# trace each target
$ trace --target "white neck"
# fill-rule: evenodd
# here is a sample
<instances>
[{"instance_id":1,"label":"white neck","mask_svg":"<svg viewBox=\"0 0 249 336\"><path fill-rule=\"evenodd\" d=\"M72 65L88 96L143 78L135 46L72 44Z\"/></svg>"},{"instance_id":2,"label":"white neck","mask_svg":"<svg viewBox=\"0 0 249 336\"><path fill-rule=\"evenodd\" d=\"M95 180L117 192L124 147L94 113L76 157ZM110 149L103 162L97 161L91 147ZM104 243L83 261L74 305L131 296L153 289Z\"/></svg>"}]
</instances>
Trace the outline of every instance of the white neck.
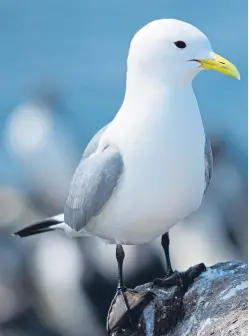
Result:
<instances>
[{"instance_id":1,"label":"white neck","mask_svg":"<svg viewBox=\"0 0 249 336\"><path fill-rule=\"evenodd\" d=\"M185 83L181 83L168 80L162 76L147 76L140 73L136 73L135 71L129 72L127 72L126 89L124 100L119 112L118 115L121 115L125 118L129 118L141 120L148 117L148 114L156 114L162 111L167 114L171 111L179 111L179 113L185 113L185 106L191 106L194 113L199 112L198 105L193 91L191 82Z\"/></svg>"},{"instance_id":2,"label":"white neck","mask_svg":"<svg viewBox=\"0 0 249 336\"><path fill-rule=\"evenodd\" d=\"M127 86L124 101L120 109L115 118L114 122L109 130L109 134L115 144L128 156L132 156L134 151L144 152L144 149L153 151L159 150L156 155L161 153L162 147L165 152L174 150L177 151L179 160L183 157L182 150L188 155L188 148L196 147L195 143L197 138L199 142L197 151L203 155L204 141L204 131L201 116L191 83L182 85L176 83L172 84L166 81L158 80L157 76L146 78L142 76L131 76L128 72L127 81Z\"/></svg>"}]
</instances>

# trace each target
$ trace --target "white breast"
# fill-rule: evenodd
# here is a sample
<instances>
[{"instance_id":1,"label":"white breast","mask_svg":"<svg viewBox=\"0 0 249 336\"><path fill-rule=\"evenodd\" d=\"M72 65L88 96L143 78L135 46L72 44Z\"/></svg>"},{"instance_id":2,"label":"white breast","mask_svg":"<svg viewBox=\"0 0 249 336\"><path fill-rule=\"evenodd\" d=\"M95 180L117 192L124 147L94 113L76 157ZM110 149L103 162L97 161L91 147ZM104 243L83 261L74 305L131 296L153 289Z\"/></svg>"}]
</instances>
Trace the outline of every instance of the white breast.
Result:
<instances>
[{"instance_id":1,"label":"white breast","mask_svg":"<svg viewBox=\"0 0 249 336\"><path fill-rule=\"evenodd\" d=\"M89 223L88 227L91 232L114 243L131 244L145 243L168 231L175 224L189 215L199 207L203 196L205 175L204 168L204 132L201 117L195 99L192 105L192 109L186 113L178 108L174 108L175 113L168 113L163 109L153 114L149 114L135 126L136 120L130 118L126 125L121 128L119 135L115 134L115 145L121 149L125 168L120 182L114 194L100 215ZM131 132L132 127L136 127L136 132ZM112 130L109 135L112 140Z\"/></svg>"}]
</instances>

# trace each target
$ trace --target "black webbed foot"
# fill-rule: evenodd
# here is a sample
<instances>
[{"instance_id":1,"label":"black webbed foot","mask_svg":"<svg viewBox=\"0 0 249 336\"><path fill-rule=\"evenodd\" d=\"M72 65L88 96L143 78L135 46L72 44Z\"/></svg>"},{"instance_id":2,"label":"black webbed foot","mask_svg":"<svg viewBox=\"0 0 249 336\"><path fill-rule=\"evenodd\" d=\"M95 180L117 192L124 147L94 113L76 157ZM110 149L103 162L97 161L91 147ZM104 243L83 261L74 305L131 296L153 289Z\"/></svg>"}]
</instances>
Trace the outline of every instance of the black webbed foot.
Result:
<instances>
[{"instance_id":1,"label":"black webbed foot","mask_svg":"<svg viewBox=\"0 0 249 336\"><path fill-rule=\"evenodd\" d=\"M137 322L139 318L140 314L143 309L149 302L153 297L153 293L149 291L144 292L140 293L132 289L128 289L124 287L123 290L117 289L115 296L111 303L108 313L107 320L107 326L106 326L108 333L112 333L120 329L129 327L131 329L136 330Z\"/></svg>"},{"instance_id":2,"label":"black webbed foot","mask_svg":"<svg viewBox=\"0 0 249 336\"><path fill-rule=\"evenodd\" d=\"M170 287L175 286L179 287L185 291L188 289L188 288L200 274L206 270L205 264L201 263L199 264L189 268L186 272L181 272L175 271L168 276L166 274L166 277L161 279L156 278L153 282L152 287L158 286L159 287Z\"/></svg>"},{"instance_id":3,"label":"black webbed foot","mask_svg":"<svg viewBox=\"0 0 249 336\"><path fill-rule=\"evenodd\" d=\"M183 274L179 272L176 271L169 275L167 275L163 278L156 278L153 280L152 287L156 287L154 286L161 287L173 287L171 286L183 287Z\"/></svg>"}]
</instances>

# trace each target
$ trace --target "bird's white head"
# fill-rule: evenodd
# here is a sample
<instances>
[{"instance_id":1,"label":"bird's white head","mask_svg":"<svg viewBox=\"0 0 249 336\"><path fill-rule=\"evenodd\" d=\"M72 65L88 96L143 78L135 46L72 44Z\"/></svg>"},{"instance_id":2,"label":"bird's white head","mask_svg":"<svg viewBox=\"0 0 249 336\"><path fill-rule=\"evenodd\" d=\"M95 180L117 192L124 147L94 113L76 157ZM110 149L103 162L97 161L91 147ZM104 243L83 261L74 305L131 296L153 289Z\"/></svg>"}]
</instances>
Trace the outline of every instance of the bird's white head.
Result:
<instances>
[{"instance_id":1,"label":"bird's white head","mask_svg":"<svg viewBox=\"0 0 249 336\"><path fill-rule=\"evenodd\" d=\"M203 69L211 69L233 77L240 78L239 72L233 64L227 60L213 52L211 45L207 37L199 30L195 27L185 22L173 19L161 19L149 23L137 32L131 42L128 59L128 70L137 71L143 75L155 76L159 79L166 79L170 82L174 81L187 83L191 82L196 75Z\"/></svg>"}]
</instances>

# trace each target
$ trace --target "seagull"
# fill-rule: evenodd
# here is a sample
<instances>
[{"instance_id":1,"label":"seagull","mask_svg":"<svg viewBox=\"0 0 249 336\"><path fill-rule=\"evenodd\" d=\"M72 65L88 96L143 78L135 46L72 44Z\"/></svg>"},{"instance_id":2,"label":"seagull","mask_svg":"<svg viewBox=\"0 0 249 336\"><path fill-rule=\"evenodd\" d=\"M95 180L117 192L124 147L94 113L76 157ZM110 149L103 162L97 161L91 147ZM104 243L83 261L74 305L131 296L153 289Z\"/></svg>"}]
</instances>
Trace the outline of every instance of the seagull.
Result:
<instances>
[{"instance_id":1,"label":"seagull","mask_svg":"<svg viewBox=\"0 0 249 336\"><path fill-rule=\"evenodd\" d=\"M240 75L236 67L230 62L214 52L208 39L199 29L188 23L174 19L160 19L148 23L135 34L131 42L127 61L126 88L123 103L113 120L99 131L92 139L86 148L73 176L64 209L64 213L38 222L15 233L19 238L54 230L64 230L69 237L97 237L109 244L115 244L118 267L118 281L117 292L122 294L125 305L129 309L123 278L124 245L135 245L147 243L160 236L166 259L167 269L163 284L174 274L171 264L169 252L169 231L174 225L183 220L198 209L211 180L213 166L211 145L205 134L199 107L192 86L193 79L204 69L210 69L239 79Z\"/></svg>"}]
</instances>

